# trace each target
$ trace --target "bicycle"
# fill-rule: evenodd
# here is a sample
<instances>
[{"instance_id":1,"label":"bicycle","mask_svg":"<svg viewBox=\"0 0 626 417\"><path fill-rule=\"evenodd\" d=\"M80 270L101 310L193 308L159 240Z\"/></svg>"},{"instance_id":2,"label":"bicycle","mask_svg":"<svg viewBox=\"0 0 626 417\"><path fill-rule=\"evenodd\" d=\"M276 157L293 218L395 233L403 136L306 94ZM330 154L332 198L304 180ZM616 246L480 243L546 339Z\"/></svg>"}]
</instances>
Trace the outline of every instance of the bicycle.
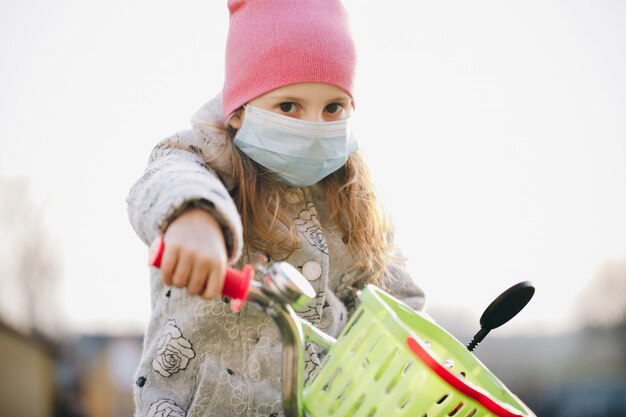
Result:
<instances>
[{"instance_id":1,"label":"bicycle","mask_svg":"<svg viewBox=\"0 0 626 417\"><path fill-rule=\"evenodd\" d=\"M238 310L244 301L254 304L271 317L279 328L283 342L283 408L286 417L400 417L404 416L433 417L445 416L468 417L496 416L501 417L536 417L534 413L470 352L489 331L507 321L525 306L535 289L525 282L509 289L491 304L481 319L481 330L467 348L445 330L425 315L412 309L379 288L369 284L359 292L360 304L336 340L298 316L295 311L304 306L315 296L313 288L297 269L285 262L278 262L268 266L256 265L264 273L261 283L252 279L254 267L248 264L240 271L228 268L222 295L231 298L232 309ZM310 384L304 386L304 341L314 343L328 350ZM151 246L149 265L159 267L164 247L163 239L157 238ZM513 299L513 303L502 303L506 299Z\"/></svg>"}]
</instances>

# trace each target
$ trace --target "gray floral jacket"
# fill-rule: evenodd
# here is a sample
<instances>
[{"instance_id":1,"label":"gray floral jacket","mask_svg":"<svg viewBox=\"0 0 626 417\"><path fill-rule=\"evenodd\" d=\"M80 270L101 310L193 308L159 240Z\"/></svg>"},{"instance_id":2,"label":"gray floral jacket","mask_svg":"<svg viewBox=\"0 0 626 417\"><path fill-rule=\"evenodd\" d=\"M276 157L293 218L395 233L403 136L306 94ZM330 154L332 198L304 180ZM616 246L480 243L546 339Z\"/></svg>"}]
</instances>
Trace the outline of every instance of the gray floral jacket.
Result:
<instances>
[{"instance_id":1,"label":"gray floral jacket","mask_svg":"<svg viewBox=\"0 0 626 417\"><path fill-rule=\"evenodd\" d=\"M166 286L162 283L160 272L154 268L151 272L151 318L145 334L143 352L134 382L135 416L148 417L244 416L274 417L282 415L281 392L281 343L277 329L270 319L253 306L245 305L239 313L232 313L227 299L210 301L187 294L185 290ZM192 129L182 131L160 142L153 150L144 174L132 188L127 199L130 222L138 235L147 245L166 227L168 223L191 204L199 204L211 212L221 224L226 238L231 263L241 265L262 254L253 253L242 255L243 244L241 223L235 206L228 192L232 185L228 178L219 178L210 167L224 162L213 158L224 146L226 137L211 127L214 122L222 123L220 99L216 97L200 109L192 119ZM302 246L287 261L300 269L318 294L300 315L335 337L343 327L356 302L355 290L346 284L351 280L350 256L338 230L325 222L326 210L323 201L313 189L285 202L301 235ZM414 308L422 309L424 301L423 293L401 266L393 264L386 280L388 291ZM307 345L306 378L310 378L319 363L316 347Z\"/></svg>"}]
</instances>

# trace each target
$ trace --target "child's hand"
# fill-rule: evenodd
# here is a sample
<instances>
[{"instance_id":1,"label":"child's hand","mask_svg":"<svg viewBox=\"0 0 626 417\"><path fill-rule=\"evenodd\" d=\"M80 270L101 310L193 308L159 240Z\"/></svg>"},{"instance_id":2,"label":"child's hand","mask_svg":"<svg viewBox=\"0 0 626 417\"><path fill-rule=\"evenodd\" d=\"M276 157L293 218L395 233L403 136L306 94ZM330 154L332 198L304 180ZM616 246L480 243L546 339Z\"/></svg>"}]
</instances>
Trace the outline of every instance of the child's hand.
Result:
<instances>
[{"instance_id":1,"label":"child's hand","mask_svg":"<svg viewBox=\"0 0 626 417\"><path fill-rule=\"evenodd\" d=\"M212 215L201 209L194 208L184 212L170 224L164 235L165 248L160 267L164 283L180 288L187 287L187 291L191 294L198 294L207 299L212 299L220 296L223 287L227 264L227 256L224 238L219 224Z\"/></svg>"}]
</instances>

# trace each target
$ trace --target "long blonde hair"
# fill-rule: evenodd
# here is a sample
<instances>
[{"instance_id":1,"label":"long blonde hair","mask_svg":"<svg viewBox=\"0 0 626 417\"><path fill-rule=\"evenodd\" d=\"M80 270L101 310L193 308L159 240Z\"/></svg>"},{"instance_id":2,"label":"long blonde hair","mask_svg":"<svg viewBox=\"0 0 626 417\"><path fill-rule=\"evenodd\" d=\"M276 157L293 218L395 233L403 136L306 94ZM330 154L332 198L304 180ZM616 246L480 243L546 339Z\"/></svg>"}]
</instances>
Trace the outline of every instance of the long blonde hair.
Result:
<instances>
[{"instance_id":1,"label":"long blonde hair","mask_svg":"<svg viewBox=\"0 0 626 417\"><path fill-rule=\"evenodd\" d=\"M388 221L375 193L373 184L366 164L358 151L349 157L345 165L315 185L323 190L331 221L340 229L343 241L354 258L356 273L350 285L362 286L368 282L383 286L382 278L391 252ZM230 178L234 185L231 193L241 217L245 242L248 248L270 254L274 260L285 259L302 246L295 226L283 209L283 198L291 190L281 183L263 167L257 164L236 148L233 142L236 130L230 126L216 125L215 127L226 135L225 147L222 153L216 157L222 161L216 169L218 174Z\"/></svg>"}]
</instances>

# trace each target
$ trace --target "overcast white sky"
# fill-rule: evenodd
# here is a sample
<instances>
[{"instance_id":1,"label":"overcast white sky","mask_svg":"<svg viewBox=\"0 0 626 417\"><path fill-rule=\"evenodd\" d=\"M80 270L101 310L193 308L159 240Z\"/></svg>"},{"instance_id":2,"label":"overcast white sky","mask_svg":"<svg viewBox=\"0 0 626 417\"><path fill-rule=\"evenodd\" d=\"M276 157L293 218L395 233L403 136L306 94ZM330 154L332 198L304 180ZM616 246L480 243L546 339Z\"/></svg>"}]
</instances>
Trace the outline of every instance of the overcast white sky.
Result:
<instances>
[{"instance_id":1,"label":"overcast white sky","mask_svg":"<svg viewBox=\"0 0 626 417\"><path fill-rule=\"evenodd\" d=\"M384 201L398 228L399 239L415 279L426 289L430 306L465 309L475 317L502 290L520 280L532 280L538 289L534 300L509 327L509 331L562 330L577 325L572 319L579 298L604 260L626 256L626 1L449 1L445 2L348 0L347 4L360 53L356 121L361 149L365 152ZM143 171L151 148L161 138L188 126L192 113L222 88L223 54L228 20L226 1L61 1L3 0L0 4L0 176L27 176L37 201L46 207L46 221L61 246L65 271L60 300L68 329L79 331L142 331L149 311L146 251L132 231L125 212L126 192Z\"/></svg>"}]
</instances>

